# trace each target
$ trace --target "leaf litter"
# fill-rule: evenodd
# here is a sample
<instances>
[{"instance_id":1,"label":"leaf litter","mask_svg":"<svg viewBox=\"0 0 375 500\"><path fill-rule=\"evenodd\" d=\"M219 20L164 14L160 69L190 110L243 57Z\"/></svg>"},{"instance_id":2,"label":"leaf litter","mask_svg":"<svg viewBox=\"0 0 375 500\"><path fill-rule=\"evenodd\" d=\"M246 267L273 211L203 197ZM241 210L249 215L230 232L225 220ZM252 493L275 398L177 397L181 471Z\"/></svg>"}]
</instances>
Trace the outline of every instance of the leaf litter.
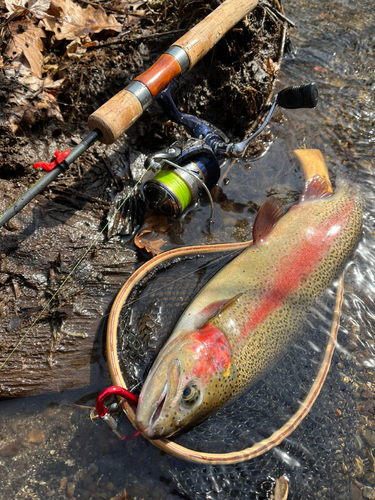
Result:
<instances>
[{"instance_id":1,"label":"leaf litter","mask_svg":"<svg viewBox=\"0 0 375 500\"><path fill-rule=\"evenodd\" d=\"M20 84L15 94L9 99L6 114L8 126L12 132L17 132L23 119L32 125L41 118L40 110L44 110L46 119L52 117L63 120L57 101L58 94L63 90L66 79L56 76L62 65L58 64L53 65L49 64L50 60L64 48L63 56L57 59L79 59L93 43L93 38L105 39L121 32L123 24L112 13L107 14L103 7L88 5L85 9L71 0L6 0L0 3L2 14L1 35L3 39L2 48L3 55L0 60L0 67L3 71L6 79ZM128 16L126 25L137 23L140 17Z\"/></svg>"}]
</instances>

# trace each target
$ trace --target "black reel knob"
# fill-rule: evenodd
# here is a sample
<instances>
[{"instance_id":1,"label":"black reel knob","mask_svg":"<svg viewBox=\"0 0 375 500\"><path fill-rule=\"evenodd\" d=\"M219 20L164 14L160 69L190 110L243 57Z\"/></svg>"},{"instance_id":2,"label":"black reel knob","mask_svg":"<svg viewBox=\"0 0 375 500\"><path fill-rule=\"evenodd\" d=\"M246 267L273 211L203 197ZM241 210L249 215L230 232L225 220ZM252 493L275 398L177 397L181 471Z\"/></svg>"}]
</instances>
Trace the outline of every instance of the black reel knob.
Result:
<instances>
[{"instance_id":1,"label":"black reel knob","mask_svg":"<svg viewBox=\"0 0 375 500\"><path fill-rule=\"evenodd\" d=\"M306 108L313 108L317 105L319 96L318 89L315 83L313 82L304 85L296 86L289 87L280 91L277 96L277 104L283 108L291 109Z\"/></svg>"}]
</instances>

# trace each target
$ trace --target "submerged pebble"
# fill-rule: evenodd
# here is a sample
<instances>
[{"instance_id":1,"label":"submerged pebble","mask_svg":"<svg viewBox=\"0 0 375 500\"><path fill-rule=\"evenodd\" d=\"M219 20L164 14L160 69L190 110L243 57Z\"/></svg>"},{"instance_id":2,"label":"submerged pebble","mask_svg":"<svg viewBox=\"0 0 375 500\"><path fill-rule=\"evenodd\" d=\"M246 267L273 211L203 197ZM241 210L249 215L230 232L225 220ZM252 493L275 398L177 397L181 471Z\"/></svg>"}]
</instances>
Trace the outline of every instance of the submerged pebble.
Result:
<instances>
[{"instance_id":1,"label":"submerged pebble","mask_svg":"<svg viewBox=\"0 0 375 500\"><path fill-rule=\"evenodd\" d=\"M20 452L22 448L21 444L19 440L14 440L16 441L11 442L0 448L0 456L5 457L11 457L15 456Z\"/></svg>"},{"instance_id":2,"label":"submerged pebble","mask_svg":"<svg viewBox=\"0 0 375 500\"><path fill-rule=\"evenodd\" d=\"M367 486L363 488L362 493L363 497L367 500L375 500L375 488L369 487L367 487Z\"/></svg>"},{"instance_id":3,"label":"submerged pebble","mask_svg":"<svg viewBox=\"0 0 375 500\"><path fill-rule=\"evenodd\" d=\"M75 490L75 484L71 482L68 482L66 486L67 497L72 498L74 496Z\"/></svg>"},{"instance_id":4,"label":"submerged pebble","mask_svg":"<svg viewBox=\"0 0 375 500\"><path fill-rule=\"evenodd\" d=\"M33 429L28 435L28 441L35 444L40 444L44 441L44 437L45 437L43 432L37 429Z\"/></svg>"},{"instance_id":5,"label":"submerged pebble","mask_svg":"<svg viewBox=\"0 0 375 500\"><path fill-rule=\"evenodd\" d=\"M363 436L367 443L371 448L374 448L375 446L375 431L371 429L368 428L364 430L363 435Z\"/></svg>"}]
</instances>

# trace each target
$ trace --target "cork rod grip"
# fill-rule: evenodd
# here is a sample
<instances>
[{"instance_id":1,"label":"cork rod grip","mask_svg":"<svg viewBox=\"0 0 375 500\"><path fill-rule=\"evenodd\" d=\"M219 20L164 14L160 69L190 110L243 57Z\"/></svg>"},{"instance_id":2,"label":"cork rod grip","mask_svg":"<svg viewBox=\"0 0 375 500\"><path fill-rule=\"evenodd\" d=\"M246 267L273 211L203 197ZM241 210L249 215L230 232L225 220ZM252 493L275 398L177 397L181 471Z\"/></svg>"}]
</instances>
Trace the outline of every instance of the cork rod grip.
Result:
<instances>
[{"instance_id":1,"label":"cork rod grip","mask_svg":"<svg viewBox=\"0 0 375 500\"><path fill-rule=\"evenodd\" d=\"M142 114L142 108L141 104L135 95L128 91L123 89L98 109L89 117L88 122L89 129L92 131L96 129L100 130L102 134L100 141L105 144L111 144L117 140Z\"/></svg>"},{"instance_id":2,"label":"cork rod grip","mask_svg":"<svg viewBox=\"0 0 375 500\"><path fill-rule=\"evenodd\" d=\"M189 59L191 68L236 24L252 10L257 6L257 0L227 0L171 46L177 46L185 51ZM111 144L119 138L141 115L143 111L142 104L132 92L125 89L114 96L91 115L88 120L88 126L91 131L98 129L102 134L100 141L105 144ZM145 85L150 92L151 97L155 98L169 83L181 73L181 68L177 60L167 54L163 54L153 66L135 79Z\"/></svg>"},{"instance_id":3,"label":"cork rod grip","mask_svg":"<svg viewBox=\"0 0 375 500\"><path fill-rule=\"evenodd\" d=\"M209 15L173 44L185 50L190 60L190 69L233 27L251 11L256 7L258 0L227 0L216 9Z\"/></svg>"}]
</instances>

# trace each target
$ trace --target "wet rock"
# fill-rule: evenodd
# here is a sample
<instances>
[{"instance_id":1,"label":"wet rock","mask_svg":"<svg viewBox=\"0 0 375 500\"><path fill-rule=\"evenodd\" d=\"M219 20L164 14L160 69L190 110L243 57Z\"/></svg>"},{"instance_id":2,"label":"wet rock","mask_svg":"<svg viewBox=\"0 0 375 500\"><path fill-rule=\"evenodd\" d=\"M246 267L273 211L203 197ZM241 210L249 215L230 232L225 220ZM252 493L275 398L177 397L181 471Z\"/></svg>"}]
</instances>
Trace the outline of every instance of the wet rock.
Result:
<instances>
[{"instance_id":1,"label":"wet rock","mask_svg":"<svg viewBox=\"0 0 375 500\"><path fill-rule=\"evenodd\" d=\"M99 468L98 468L97 464L93 463L91 464L90 465L88 469L87 472L89 475L94 475L98 472Z\"/></svg>"},{"instance_id":2,"label":"wet rock","mask_svg":"<svg viewBox=\"0 0 375 500\"><path fill-rule=\"evenodd\" d=\"M92 495L96 493L97 491L97 485L94 479L90 474L86 473L83 478L83 484L86 490L88 490L91 494Z\"/></svg>"},{"instance_id":3,"label":"wet rock","mask_svg":"<svg viewBox=\"0 0 375 500\"><path fill-rule=\"evenodd\" d=\"M36 444L41 444L44 440L45 436L43 432L37 429L34 429L29 433L27 438L29 442Z\"/></svg>"},{"instance_id":4,"label":"wet rock","mask_svg":"<svg viewBox=\"0 0 375 500\"><path fill-rule=\"evenodd\" d=\"M7 444L1 448L0 449L0 456L5 457L11 457L15 456L21 451L22 447L20 440L16 440L12 442Z\"/></svg>"},{"instance_id":5,"label":"wet rock","mask_svg":"<svg viewBox=\"0 0 375 500\"><path fill-rule=\"evenodd\" d=\"M368 482L373 486L375 486L375 473L373 472L370 472L366 473L365 477Z\"/></svg>"},{"instance_id":6,"label":"wet rock","mask_svg":"<svg viewBox=\"0 0 375 500\"><path fill-rule=\"evenodd\" d=\"M75 490L75 484L71 482L67 482L66 488L66 492L68 497L71 498L74 496Z\"/></svg>"},{"instance_id":7,"label":"wet rock","mask_svg":"<svg viewBox=\"0 0 375 500\"><path fill-rule=\"evenodd\" d=\"M67 483L67 478L65 477L63 477L60 482L60 484L59 491L63 491L66 487Z\"/></svg>"},{"instance_id":8,"label":"wet rock","mask_svg":"<svg viewBox=\"0 0 375 500\"><path fill-rule=\"evenodd\" d=\"M8 231L12 231L13 232L17 231L21 231L23 227L21 222L17 219L15 218L13 218L7 222L4 226Z\"/></svg>"},{"instance_id":9,"label":"wet rock","mask_svg":"<svg viewBox=\"0 0 375 500\"><path fill-rule=\"evenodd\" d=\"M363 497L367 500L375 500L375 488L369 487L367 487L367 486L363 488L362 493Z\"/></svg>"},{"instance_id":10,"label":"wet rock","mask_svg":"<svg viewBox=\"0 0 375 500\"><path fill-rule=\"evenodd\" d=\"M21 326L22 322L21 318L18 316L13 316L15 317L11 318L6 328L7 332L11 333L12 332L19 328Z\"/></svg>"},{"instance_id":11,"label":"wet rock","mask_svg":"<svg viewBox=\"0 0 375 500\"><path fill-rule=\"evenodd\" d=\"M364 429L363 436L367 443L371 448L374 448L375 446L375 430L366 428L368 429Z\"/></svg>"},{"instance_id":12,"label":"wet rock","mask_svg":"<svg viewBox=\"0 0 375 500\"><path fill-rule=\"evenodd\" d=\"M362 489L358 486L356 484L352 484L351 487L351 499L354 500L363 500Z\"/></svg>"}]
</instances>

